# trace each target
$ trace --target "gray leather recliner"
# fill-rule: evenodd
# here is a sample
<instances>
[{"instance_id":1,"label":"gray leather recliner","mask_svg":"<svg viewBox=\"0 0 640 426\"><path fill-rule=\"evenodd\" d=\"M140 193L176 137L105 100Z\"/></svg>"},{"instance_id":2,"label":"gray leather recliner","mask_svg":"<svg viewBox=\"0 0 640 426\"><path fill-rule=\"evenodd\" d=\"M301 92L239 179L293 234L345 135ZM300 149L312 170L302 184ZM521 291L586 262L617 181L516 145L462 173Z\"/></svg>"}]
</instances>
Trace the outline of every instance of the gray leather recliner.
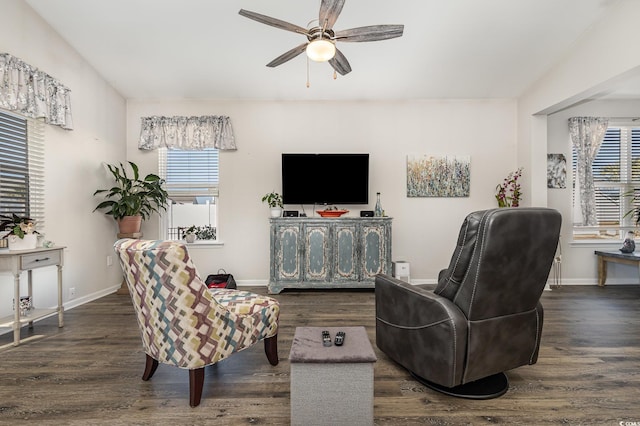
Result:
<instances>
[{"instance_id":1,"label":"gray leather recliner","mask_svg":"<svg viewBox=\"0 0 640 426\"><path fill-rule=\"evenodd\" d=\"M495 209L471 213L466 217L459 234L457 245L448 268L440 272L437 287L432 291L383 275L376 276L376 344L385 354L407 369L422 382L435 389L456 396L481 399L496 397L505 393L509 386L504 371L524 365L534 364L537 360L543 323L543 308L539 301L550 271L558 242L561 224L561 214L555 210L544 208L519 208Z\"/></svg>"}]
</instances>

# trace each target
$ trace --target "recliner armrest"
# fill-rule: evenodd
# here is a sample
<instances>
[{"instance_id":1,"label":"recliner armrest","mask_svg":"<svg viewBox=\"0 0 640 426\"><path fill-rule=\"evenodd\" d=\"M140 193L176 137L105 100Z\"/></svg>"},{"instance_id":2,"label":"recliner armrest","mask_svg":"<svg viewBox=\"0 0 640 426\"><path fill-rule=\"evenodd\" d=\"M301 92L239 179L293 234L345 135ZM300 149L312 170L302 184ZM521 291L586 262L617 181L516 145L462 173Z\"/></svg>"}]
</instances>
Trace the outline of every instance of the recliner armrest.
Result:
<instances>
[{"instance_id":1,"label":"recliner armrest","mask_svg":"<svg viewBox=\"0 0 640 426\"><path fill-rule=\"evenodd\" d=\"M466 352L467 322L459 308L449 300L431 292L386 275L376 275L375 284L376 310L376 344L386 354L409 370L421 376L429 377L434 382L450 387L459 384L462 378L463 366Z\"/></svg>"},{"instance_id":2,"label":"recliner armrest","mask_svg":"<svg viewBox=\"0 0 640 426\"><path fill-rule=\"evenodd\" d=\"M456 318L465 325L466 319L455 304L447 299L421 287L414 286L406 282L386 275L381 274L376 276L375 282L376 296L376 317L400 327L423 327L436 322Z\"/></svg>"}]
</instances>

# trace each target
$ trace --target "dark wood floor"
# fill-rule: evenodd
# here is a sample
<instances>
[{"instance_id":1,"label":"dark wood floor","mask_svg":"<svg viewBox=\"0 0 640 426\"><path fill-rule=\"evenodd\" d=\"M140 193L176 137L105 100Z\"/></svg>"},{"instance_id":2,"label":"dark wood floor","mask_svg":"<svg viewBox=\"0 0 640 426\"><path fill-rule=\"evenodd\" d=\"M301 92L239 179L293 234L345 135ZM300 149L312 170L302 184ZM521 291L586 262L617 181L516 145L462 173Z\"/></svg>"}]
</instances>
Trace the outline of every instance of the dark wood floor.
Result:
<instances>
[{"instance_id":1,"label":"dark wood floor","mask_svg":"<svg viewBox=\"0 0 640 426\"><path fill-rule=\"evenodd\" d=\"M375 368L375 423L397 425L521 424L618 425L622 422L640 422L640 286L566 286L543 294L546 319L538 364L509 371L510 391L501 398L485 401L463 400L445 396L426 389L375 347L374 294L371 290L286 292L276 296L282 306L278 367L271 367L260 344L207 369L202 402L196 409L188 406L188 373L162 364L150 382L141 381L144 359L134 314L128 296L111 295L69 311L65 315L65 327L58 330L55 317L37 323L34 330L23 329L23 336L43 335L29 343L0 350L0 424L62 424L77 425L100 424L180 425L231 424L289 424L289 352L295 326L365 326L378 358ZM9 344L12 334L0 335L0 345ZM265 288L249 288L263 294Z\"/></svg>"}]
</instances>

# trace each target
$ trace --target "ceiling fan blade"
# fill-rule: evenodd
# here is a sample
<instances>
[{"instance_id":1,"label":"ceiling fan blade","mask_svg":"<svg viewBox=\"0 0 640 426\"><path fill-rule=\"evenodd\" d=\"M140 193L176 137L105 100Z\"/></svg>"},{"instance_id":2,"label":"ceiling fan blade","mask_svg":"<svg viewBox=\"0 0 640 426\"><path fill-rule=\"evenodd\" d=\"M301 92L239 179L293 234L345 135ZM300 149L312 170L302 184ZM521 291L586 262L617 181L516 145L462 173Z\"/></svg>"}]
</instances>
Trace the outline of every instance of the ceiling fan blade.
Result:
<instances>
[{"instance_id":1,"label":"ceiling fan blade","mask_svg":"<svg viewBox=\"0 0 640 426\"><path fill-rule=\"evenodd\" d=\"M322 0L320 8L319 17L319 26L327 29L331 29L335 23L344 5L345 0Z\"/></svg>"},{"instance_id":2,"label":"ceiling fan blade","mask_svg":"<svg viewBox=\"0 0 640 426\"><path fill-rule=\"evenodd\" d=\"M275 67L284 63L296 57L305 51L308 43L304 43L288 51L276 58L266 65L269 67Z\"/></svg>"},{"instance_id":3,"label":"ceiling fan blade","mask_svg":"<svg viewBox=\"0 0 640 426\"><path fill-rule=\"evenodd\" d=\"M291 23L274 18L254 12L242 9L238 13L243 16L261 23L285 30L302 34L306 36L308 32L306 29Z\"/></svg>"},{"instance_id":4,"label":"ceiling fan blade","mask_svg":"<svg viewBox=\"0 0 640 426\"><path fill-rule=\"evenodd\" d=\"M401 37L403 34L404 25L373 25L371 26L359 27L336 32L334 39L343 42L363 42L383 40Z\"/></svg>"},{"instance_id":5,"label":"ceiling fan blade","mask_svg":"<svg viewBox=\"0 0 640 426\"><path fill-rule=\"evenodd\" d=\"M340 50L336 49L335 57L328 61L329 63L339 74L344 75L348 74L352 70L350 65L348 61L345 57Z\"/></svg>"}]
</instances>

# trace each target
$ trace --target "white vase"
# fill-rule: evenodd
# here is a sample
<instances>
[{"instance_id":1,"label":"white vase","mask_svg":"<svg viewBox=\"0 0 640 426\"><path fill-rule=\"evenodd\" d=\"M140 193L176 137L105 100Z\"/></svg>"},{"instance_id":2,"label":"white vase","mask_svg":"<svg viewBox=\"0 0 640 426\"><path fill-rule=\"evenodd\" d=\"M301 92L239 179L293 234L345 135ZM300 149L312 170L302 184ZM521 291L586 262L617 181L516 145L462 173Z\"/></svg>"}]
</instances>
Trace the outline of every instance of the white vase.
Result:
<instances>
[{"instance_id":1,"label":"white vase","mask_svg":"<svg viewBox=\"0 0 640 426\"><path fill-rule=\"evenodd\" d=\"M282 208L278 207L273 207L270 209L271 217L276 218L281 216L282 212Z\"/></svg>"},{"instance_id":2,"label":"white vase","mask_svg":"<svg viewBox=\"0 0 640 426\"><path fill-rule=\"evenodd\" d=\"M23 239L15 235L11 235L8 237L9 243L9 250L26 250L35 249L37 244L37 234L25 234Z\"/></svg>"},{"instance_id":3,"label":"white vase","mask_svg":"<svg viewBox=\"0 0 640 426\"><path fill-rule=\"evenodd\" d=\"M196 238L196 234L192 233L187 233L184 237L187 243L191 243L195 242Z\"/></svg>"}]
</instances>

